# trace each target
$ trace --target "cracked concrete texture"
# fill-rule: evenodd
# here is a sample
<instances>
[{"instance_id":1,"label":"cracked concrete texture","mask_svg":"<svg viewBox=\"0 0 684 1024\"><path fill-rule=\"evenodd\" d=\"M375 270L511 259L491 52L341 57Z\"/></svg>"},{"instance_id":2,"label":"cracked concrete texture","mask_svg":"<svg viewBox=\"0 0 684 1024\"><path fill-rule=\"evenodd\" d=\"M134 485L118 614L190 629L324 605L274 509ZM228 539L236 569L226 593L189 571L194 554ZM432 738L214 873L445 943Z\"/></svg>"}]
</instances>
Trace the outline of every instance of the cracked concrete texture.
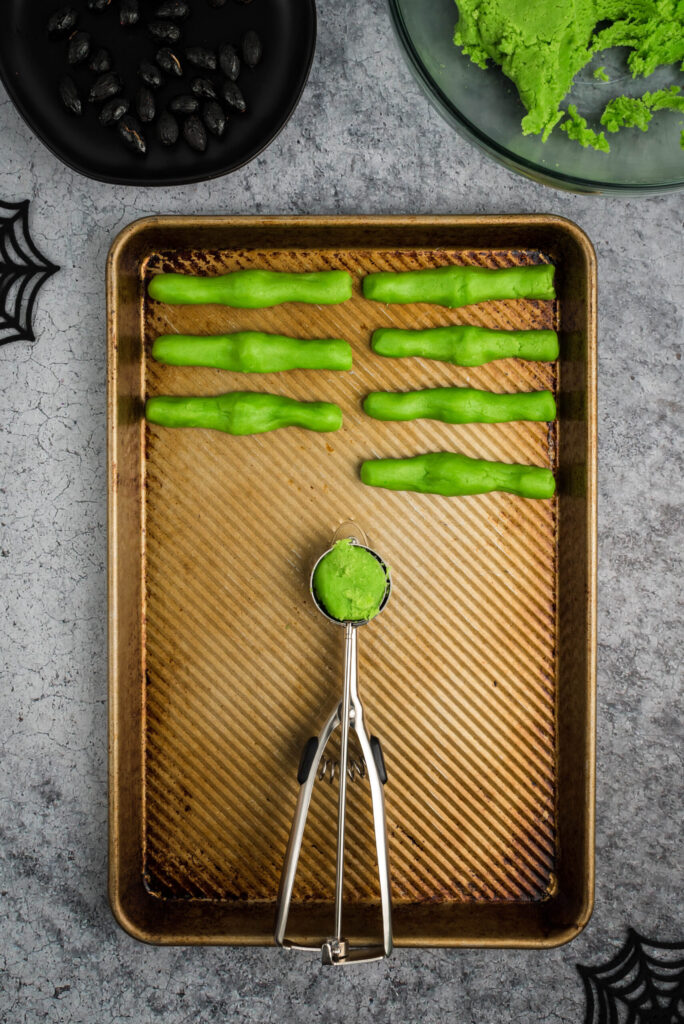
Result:
<instances>
[{"instance_id":1,"label":"cracked concrete texture","mask_svg":"<svg viewBox=\"0 0 684 1024\"><path fill-rule=\"evenodd\" d=\"M682 939L681 806L682 787L681 678L682 478L682 199L675 196L636 201L567 195L536 185L493 164L448 129L420 94L394 44L383 0L345 6L319 0L319 45L309 85L295 115L275 143L252 164L228 178L173 190L117 188L86 180L60 164L31 134L0 89L0 198L31 199L32 233L42 251L62 268L41 293L36 319L38 342L0 348L0 746L3 770L0 779L0 1018L2 1022L114 1022L325 1021L501 1024L507 1021L575 1023L583 1019L584 996L575 963L604 962L619 950L628 925L659 939ZM387 964L327 974L308 960L259 949L157 949L138 944L115 926L106 899L105 257L112 238L127 222L151 212L312 213L451 213L554 212L573 218L588 232L598 250L600 279L599 420L600 447L598 808L596 909L588 928L573 944L554 951L398 951Z\"/></svg>"}]
</instances>

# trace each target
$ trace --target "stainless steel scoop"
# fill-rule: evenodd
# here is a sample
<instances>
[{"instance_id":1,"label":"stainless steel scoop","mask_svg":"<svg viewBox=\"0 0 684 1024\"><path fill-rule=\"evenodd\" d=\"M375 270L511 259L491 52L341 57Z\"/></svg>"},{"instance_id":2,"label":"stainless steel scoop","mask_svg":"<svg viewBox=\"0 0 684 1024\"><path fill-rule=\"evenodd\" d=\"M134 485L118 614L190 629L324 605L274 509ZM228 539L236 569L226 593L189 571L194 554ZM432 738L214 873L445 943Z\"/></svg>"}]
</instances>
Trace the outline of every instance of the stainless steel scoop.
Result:
<instances>
[{"instance_id":1,"label":"stainless steel scoop","mask_svg":"<svg viewBox=\"0 0 684 1024\"><path fill-rule=\"evenodd\" d=\"M297 777L300 788L283 867L276 914L275 943L286 948L321 951L322 964L337 965L353 962L367 962L389 956L392 950L391 902L389 863L383 787L387 779L380 741L367 733L358 688L357 632L368 620L342 622L331 617L319 601L313 586L314 573L320 561L332 550L332 546L316 561L310 577L310 590L316 606L327 619L345 629L345 653L343 699L333 710L318 736L309 738L302 753ZM341 725L336 868L334 934L315 945L305 946L287 941L285 935L294 882L313 789L317 777L324 777L320 765L328 742L337 725ZM374 945L352 947L342 933L342 921L347 783L352 774L349 770L349 727L356 732L363 756L365 772L370 784L382 912L382 941ZM368 551L385 568L387 586L378 614L385 608L391 593L391 575L383 559L365 544L360 544L357 534L363 534L354 524L344 524L334 535L333 544L344 537Z\"/></svg>"}]
</instances>

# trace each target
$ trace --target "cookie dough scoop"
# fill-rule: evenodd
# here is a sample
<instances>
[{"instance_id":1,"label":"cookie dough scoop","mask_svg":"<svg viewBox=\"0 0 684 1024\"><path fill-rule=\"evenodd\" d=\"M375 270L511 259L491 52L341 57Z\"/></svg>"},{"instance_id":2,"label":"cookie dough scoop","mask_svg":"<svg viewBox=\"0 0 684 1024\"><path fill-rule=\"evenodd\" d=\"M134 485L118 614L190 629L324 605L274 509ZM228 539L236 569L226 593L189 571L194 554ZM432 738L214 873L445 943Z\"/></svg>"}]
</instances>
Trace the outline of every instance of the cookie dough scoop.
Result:
<instances>
[{"instance_id":1,"label":"cookie dough scoop","mask_svg":"<svg viewBox=\"0 0 684 1024\"><path fill-rule=\"evenodd\" d=\"M358 694L357 631L385 608L391 593L391 573L380 555L360 540L366 538L355 524L342 524L333 539L333 545L317 559L310 577L310 592L318 610L332 623L344 629L345 648L343 694L318 735L309 739L303 748L297 777L300 788L283 867L276 914L275 944L288 948L320 951L323 965L335 965L376 960L391 955L392 944L390 873L383 788L387 778L380 740L366 731L363 708ZM294 882L314 783L328 774L334 779L336 763L323 760L328 741L339 725L341 729L340 756L337 773L339 780L335 877L334 932L316 945L300 945L286 939L285 935ZM347 784L358 777L367 778L370 785L382 914L382 935L378 944L353 946L343 934L343 899ZM360 765L349 759L349 729L355 731L363 757Z\"/></svg>"}]
</instances>

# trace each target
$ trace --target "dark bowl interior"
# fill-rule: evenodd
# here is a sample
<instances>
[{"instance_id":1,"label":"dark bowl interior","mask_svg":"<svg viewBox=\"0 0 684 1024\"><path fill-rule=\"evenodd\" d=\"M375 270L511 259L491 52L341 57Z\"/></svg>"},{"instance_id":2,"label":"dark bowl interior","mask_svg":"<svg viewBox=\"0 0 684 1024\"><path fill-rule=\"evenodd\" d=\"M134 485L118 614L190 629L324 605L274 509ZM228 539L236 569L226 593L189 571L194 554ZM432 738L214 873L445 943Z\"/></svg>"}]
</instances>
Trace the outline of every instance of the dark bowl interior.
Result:
<instances>
[{"instance_id":1,"label":"dark bowl interior","mask_svg":"<svg viewBox=\"0 0 684 1024\"><path fill-rule=\"evenodd\" d=\"M116 128L102 128L97 119L98 108L86 102L83 116L70 115L59 98L58 83L63 74L71 74L84 98L96 76L85 64L70 69L66 62L67 39L49 39L45 26L51 13L66 4L68 0L3 0L0 36L0 75L12 100L32 130L61 160L87 176L113 183L141 185L181 184L208 179L234 170L254 158L274 138L292 114L306 82L315 47L316 17L314 0L256 0L247 4L229 0L222 8L212 8L206 0L190 0L191 16L180 24L182 37L172 49L182 58L187 45L201 45L216 50L220 42L229 41L238 47L245 32L254 28L263 42L263 58L255 70L243 67L238 82L247 102L246 114L231 113L225 134L220 140L211 136L205 153L196 153L181 139L169 149L157 142L155 124L144 126L148 141L148 155L141 158L124 147ZM135 27L120 28L117 0L101 13L87 10L85 0L72 0L68 5L79 9L79 27L92 35L92 49L107 48L124 83L124 92L132 101L140 82L135 71L142 57L151 59L163 44L151 36L146 27L161 0L140 0L141 20ZM220 80L220 75L186 66L183 79L165 78L156 94L160 110L174 94L189 92L189 80L194 74Z\"/></svg>"}]
</instances>

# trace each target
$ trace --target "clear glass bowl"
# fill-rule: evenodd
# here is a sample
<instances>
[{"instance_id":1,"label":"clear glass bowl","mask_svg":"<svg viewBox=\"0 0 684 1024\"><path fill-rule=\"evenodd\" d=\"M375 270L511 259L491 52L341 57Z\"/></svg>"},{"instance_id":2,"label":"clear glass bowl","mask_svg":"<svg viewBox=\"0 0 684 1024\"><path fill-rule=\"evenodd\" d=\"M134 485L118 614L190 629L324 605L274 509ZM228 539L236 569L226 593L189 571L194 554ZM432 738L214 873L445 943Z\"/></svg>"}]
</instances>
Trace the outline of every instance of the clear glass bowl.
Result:
<instances>
[{"instance_id":1,"label":"clear glass bowl","mask_svg":"<svg viewBox=\"0 0 684 1024\"><path fill-rule=\"evenodd\" d=\"M612 150L607 154L583 148L556 128L545 144L539 136L523 136L520 123L525 112L514 85L495 65L481 70L452 43L458 12L453 0L388 0L394 26L410 67L432 103L452 126L503 165L541 183L576 192L601 194L650 195L684 188L684 151L680 145L680 134L684 126L684 114L665 110L655 114L646 134L635 127L607 136ZM684 77L675 64L659 68L649 78L633 80L625 62L626 49L614 49L598 54L576 79L567 102L573 102L596 130L601 112L610 98L623 94L635 96L674 84L684 85ZM595 80L592 72L602 65L610 79L609 83Z\"/></svg>"}]
</instances>

